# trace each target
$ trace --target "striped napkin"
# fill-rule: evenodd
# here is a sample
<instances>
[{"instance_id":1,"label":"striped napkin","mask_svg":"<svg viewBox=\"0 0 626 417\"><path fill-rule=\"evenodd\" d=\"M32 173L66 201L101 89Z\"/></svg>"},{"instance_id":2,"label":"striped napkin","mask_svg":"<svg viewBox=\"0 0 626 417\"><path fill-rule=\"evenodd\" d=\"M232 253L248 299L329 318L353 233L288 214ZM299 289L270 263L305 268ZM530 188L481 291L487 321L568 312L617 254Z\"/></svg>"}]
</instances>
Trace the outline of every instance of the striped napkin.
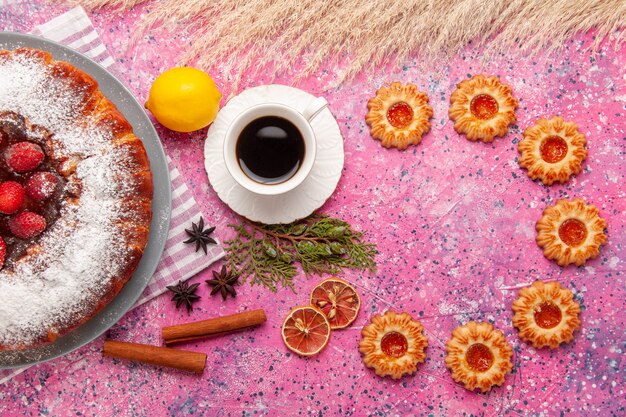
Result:
<instances>
[{"instance_id":1,"label":"striped napkin","mask_svg":"<svg viewBox=\"0 0 626 417\"><path fill-rule=\"evenodd\" d=\"M192 194L180 173L168 156L168 162L172 186L172 208L170 229L162 258L151 281L133 308L161 294L166 291L166 286L181 280L188 279L224 256L223 248L221 244L209 246L207 256L203 251L195 252L195 245L186 245L182 243L186 235L184 229L190 227L192 221L197 222L202 214ZM106 68L110 68L115 62L109 54L92 24L82 7L77 7L46 23L36 27L32 33L60 43L70 47L90 58ZM29 367L8 370L0 370L0 384L4 383Z\"/></svg>"}]
</instances>

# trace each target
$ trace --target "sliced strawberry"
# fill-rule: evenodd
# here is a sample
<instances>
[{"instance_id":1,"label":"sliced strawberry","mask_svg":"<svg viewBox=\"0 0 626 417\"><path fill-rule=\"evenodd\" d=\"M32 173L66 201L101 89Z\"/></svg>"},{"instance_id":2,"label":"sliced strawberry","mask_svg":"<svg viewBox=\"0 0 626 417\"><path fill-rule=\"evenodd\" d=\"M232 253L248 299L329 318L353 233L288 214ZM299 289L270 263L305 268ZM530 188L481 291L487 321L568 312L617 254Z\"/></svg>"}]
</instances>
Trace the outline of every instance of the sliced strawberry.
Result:
<instances>
[{"instance_id":1,"label":"sliced strawberry","mask_svg":"<svg viewBox=\"0 0 626 417\"><path fill-rule=\"evenodd\" d=\"M21 184L13 181L5 181L0 184L0 213L7 214L12 214L19 210L24 202L25 196L25 191Z\"/></svg>"},{"instance_id":2,"label":"sliced strawberry","mask_svg":"<svg viewBox=\"0 0 626 417\"><path fill-rule=\"evenodd\" d=\"M7 250L6 244L3 238L1 236L0 239L0 269L3 267L6 254L6 248Z\"/></svg>"},{"instance_id":3,"label":"sliced strawberry","mask_svg":"<svg viewBox=\"0 0 626 417\"><path fill-rule=\"evenodd\" d=\"M31 238L40 234L44 231L47 225L45 218L38 214L27 211L23 211L9 219L9 227L14 236L24 239Z\"/></svg>"},{"instance_id":4,"label":"sliced strawberry","mask_svg":"<svg viewBox=\"0 0 626 417\"><path fill-rule=\"evenodd\" d=\"M41 163L45 157L45 154L40 146L31 142L18 142L8 147L5 152L5 159L8 166L15 172L22 173L31 171L37 168Z\"/></svg>"},{"instance_id":5,"label":"sliced strawberry","mask_svg":"<svg viewBox=\"0 0 626 417\"><path fill-rule=\"evenodd\" d=\"M30 176L26 183L26 186L25 190L27 195L34 200L39 201L44 201L52 196L57 186L57 178L52 172L36 172Z\"/></svg>"}]
</instances>

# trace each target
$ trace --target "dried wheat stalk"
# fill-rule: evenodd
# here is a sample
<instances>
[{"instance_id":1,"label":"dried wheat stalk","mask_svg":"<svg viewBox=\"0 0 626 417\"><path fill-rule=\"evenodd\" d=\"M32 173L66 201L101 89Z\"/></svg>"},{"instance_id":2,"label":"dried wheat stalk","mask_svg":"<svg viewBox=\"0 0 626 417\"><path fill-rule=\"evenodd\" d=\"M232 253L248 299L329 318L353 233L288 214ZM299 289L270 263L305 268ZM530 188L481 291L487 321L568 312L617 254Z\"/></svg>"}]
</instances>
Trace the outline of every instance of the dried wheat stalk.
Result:
<instances>
[{"instance_id":1,"label":"dried wheat stalk","mask_svg":"<svg viewBox=\"0 0 626 417\"><path fill-rule=\"evenodd\" d=\"M303 59L304 66L297 76L303 77L315 73L323 63L344 66L342 78L350 78L363 69L405 60L410 56L426 61L450 57L470 43L486 46L487 52L526 53L558 49L574 34L596 29L596 46L607 37L622 41L626 19L626 0L315 0L162 0L149 3L150 12L140 24L137 33L143 34L154 26L176 31L182 24L193 38L192 45L181 60L210 70L215 63L232 70L239 80L245 71L269 70L273 76L289 70ZM147 0L71 0L91 9L107 7L119 10L127 10Z\"/></svg>"}]
</instances>

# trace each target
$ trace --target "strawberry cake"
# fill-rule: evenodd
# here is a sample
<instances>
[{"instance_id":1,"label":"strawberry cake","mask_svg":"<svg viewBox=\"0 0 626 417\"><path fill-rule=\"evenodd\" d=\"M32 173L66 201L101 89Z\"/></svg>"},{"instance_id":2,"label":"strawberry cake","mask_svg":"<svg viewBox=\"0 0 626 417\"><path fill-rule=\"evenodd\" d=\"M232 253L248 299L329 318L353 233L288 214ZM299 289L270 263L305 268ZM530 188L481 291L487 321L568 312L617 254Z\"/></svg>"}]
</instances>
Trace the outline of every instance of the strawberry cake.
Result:
<instances>
[{"instance_id":1,"label":"strawberry cake","mask_svg":"<svg viewBox=\"0 0 626 417\"><path fill-rule=\"evenodd\" d=\"M96 81L84 72L68 63L54 60L47 52L25 48L12 51L0 50L0 350L22 350L52 342L88 320L116 296L133 274L142 256L148 238L153 187L149 163L144 147L125 118L101 92Z\"/></svg>"}]
</instances>

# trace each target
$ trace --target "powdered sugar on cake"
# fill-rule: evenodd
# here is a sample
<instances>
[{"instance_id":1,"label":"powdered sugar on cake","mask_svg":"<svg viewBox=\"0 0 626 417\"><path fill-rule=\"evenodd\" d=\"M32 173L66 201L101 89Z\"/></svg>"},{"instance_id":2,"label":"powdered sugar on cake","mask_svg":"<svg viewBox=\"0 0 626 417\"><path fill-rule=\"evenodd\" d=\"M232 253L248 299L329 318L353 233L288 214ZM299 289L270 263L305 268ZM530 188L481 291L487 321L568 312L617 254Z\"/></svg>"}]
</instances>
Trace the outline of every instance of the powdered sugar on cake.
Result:
<instances>
[{"instance_id":1,"label":"powdered sugar on cake","mask_svg":"<svg viewBox=\"0 0 626 417\"><path fill-rule=\"evenodd\" d=\"M80 91L73 90L66 79L51 76L50 68L38 60L20 56L12 60L0 63L0 111L13 111L23 116L32 124L42 126L53 134L54 152L68 157L77 164L74 171L67 180L67 187L79 185L77 199L72 191L62 204L58 219L46 229L30 253L16 263L13 270L0 269L0 346L27 346L46 338L49 331L55 332L93 313L94 307L111 289L132 253L119 224L133 215L126 208L125 201L132 197L134 183L132 159L123 147L115 146L110 130L88 117L80 116L84 100Z\"/></svg>"}]
</instances>

